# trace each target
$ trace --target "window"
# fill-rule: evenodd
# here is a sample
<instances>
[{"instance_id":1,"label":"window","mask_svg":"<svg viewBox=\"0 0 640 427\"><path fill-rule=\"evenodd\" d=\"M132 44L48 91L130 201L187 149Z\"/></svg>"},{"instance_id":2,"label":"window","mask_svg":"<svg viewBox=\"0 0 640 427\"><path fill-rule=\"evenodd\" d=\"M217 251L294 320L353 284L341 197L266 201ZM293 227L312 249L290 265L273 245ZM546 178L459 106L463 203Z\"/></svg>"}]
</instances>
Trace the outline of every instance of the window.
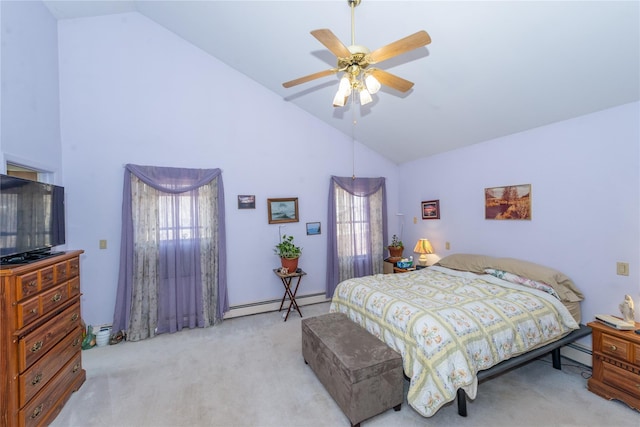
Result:
<instances>
[{"instance_id":1,"label":"window","mask_svg":"<svg viewBox=\"0 0 640 427\"><path fill-rule=\"evenodd\" d=\"M346 178L332 177L329 200L334 201L329 208L328 233L329 242L328 253L327 297L331 297L338 282L351 278L383 272L384 238L386 234L386 203L385 182L384 178Z\"/></svg>"}]
</instances>

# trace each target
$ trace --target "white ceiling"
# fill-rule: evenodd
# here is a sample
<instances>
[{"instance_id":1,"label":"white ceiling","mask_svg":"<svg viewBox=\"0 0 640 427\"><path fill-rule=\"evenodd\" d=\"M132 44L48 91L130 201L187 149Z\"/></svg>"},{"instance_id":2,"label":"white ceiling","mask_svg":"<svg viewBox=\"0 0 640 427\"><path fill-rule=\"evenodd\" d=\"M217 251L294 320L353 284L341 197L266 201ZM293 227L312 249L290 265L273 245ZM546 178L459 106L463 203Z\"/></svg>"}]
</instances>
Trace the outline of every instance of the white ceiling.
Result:
<instances>
[{"instance_id":1,"label":"white ceiling","mask_svg":"<svg viewBox=\"0 0 640 427\"><path fill-rule=\"evenodd\" d=\"M384 88L374 98L374 102L364 107L356 105L335 109L331 104L338 85L338 76L330 76L288 89L282 87L283 82L336 66L335 57L310 34L310 30L328 28L348 46L351 41L351 14L347 0L303 1L184 1L61 1L49 0L44 3L58 19L137 11L236 69L282 97L397 163L446 151L627 103L640 100L640 2L632 1L389 1L364 0L355 10L355 41L373 50L420 30L426 30L433 40L430 45L375 65L415 83L414 88L404 94ZM352 127L354 110L357 126Z\"/></svg>"}]
</instances>

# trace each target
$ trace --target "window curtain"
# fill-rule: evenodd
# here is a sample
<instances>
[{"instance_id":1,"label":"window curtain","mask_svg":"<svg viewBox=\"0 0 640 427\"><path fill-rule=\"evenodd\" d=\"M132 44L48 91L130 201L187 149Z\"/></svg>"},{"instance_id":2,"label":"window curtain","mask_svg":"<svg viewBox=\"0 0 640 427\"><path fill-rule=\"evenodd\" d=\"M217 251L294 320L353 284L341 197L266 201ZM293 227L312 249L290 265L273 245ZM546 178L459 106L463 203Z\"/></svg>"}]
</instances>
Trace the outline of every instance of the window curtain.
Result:
<instances>
[{"instance_id":1,"label":"window curtain","mask_svg":"<svg viewBox=\"0 0 640 427\"><path fill-rule=\"evenodd\" d=\"M331 298L338 283L350 278L382 273L383 269L384 247L386 246L387 222L385 178L357 178L332 176L329 193L327 265L326 297Z\"/></svg>"},{"instance_id":2,"label":"window curtain","mask_svg":"<svg viewBox=\"0 0 640 427\"><path fill-rule=\"evenodd\" d=\"M223 183L220 169L188 169L132 165L125 165L125 173L123 197L120 267L113 324L113 331L125 330L129 341L139 341L165 332L173 333L184 328L207 327L221 321L228 308L226 273L226 245Z\"/></svg>"}]
</instances>

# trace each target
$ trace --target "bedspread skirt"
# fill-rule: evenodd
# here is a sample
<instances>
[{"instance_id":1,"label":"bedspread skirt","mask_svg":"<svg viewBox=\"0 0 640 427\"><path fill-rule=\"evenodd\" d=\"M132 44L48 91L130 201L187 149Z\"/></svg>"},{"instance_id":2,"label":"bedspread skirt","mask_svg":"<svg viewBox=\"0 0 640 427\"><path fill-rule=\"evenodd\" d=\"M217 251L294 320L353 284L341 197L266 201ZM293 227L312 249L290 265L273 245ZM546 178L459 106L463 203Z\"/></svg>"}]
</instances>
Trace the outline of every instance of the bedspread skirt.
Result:
<instances>
[{"instance_id":1,"label":"bedspread skirt","mask_svg":"<svg viewBox=\"0 0 640 427\"><path fill-rule=\"evenodd\" d=\"M369 276L340 282L334 294L329 312L342 312L402 355L404 373L410 380L407 401L414 409L425 417L432 416L443 405L455 399L457 389L463 388L471 399L475 398L477 386L476 373L527 351L558 339L579 326L567 310L558 300L540 291L525 290L496 278L455 271L439 267L434 267L414 272L399 274Z\"/></svg>"}]
</instances>

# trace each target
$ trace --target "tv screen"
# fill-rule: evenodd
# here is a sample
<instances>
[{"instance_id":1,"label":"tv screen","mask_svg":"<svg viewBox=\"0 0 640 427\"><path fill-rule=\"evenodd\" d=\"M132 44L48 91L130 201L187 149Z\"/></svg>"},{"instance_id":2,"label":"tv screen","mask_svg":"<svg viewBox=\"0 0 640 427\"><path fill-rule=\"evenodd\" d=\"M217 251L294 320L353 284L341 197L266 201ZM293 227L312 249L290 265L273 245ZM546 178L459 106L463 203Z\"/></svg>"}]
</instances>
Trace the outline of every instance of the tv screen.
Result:
<instances>
[{"instance_id":1,"label":"tv screen","mask_svg":"<svg viewBox=\"0 0 640 427\"><path fill-rule=\"evenodd\" d=\"M65 244L64 191L63 187L0 174L0 263L27 262L31 259L36 259L48 253L52 247Z\"/></svg>"}]
</instances>

